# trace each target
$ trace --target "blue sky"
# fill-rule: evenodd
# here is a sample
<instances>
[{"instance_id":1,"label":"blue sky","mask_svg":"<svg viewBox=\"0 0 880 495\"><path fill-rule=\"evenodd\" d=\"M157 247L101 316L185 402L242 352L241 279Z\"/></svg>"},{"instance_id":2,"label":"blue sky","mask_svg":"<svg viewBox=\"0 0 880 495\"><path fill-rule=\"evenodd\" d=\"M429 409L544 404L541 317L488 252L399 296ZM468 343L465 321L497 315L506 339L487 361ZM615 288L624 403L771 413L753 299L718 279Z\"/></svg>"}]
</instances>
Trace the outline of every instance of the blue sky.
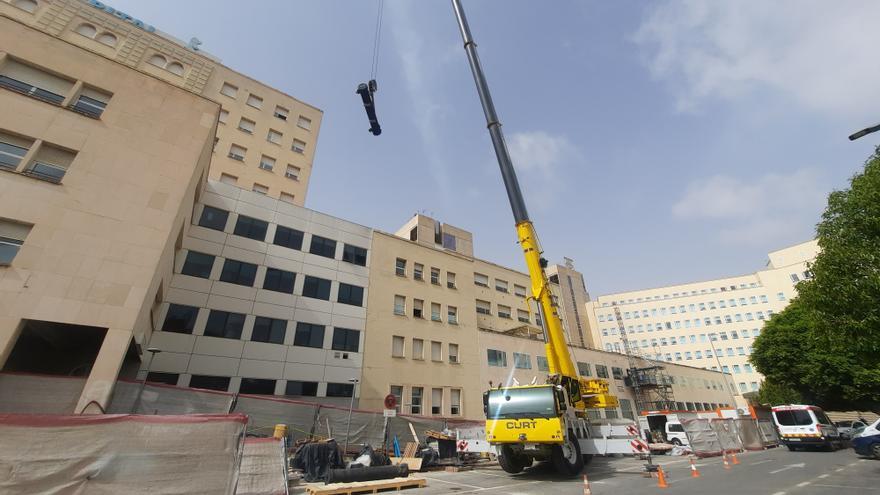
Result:
<instances>
[{"instance_id":1,"label":"blue sky","mask_svg":"<svg viewBox=\"0 0 880 495\"><path fill-rule=\"evenodd\" d=\"M527 201L548 259L573 258L593 295L747 273L763 267L767 252L811 238L829 192L843 187L868 156L879 138L847 142L849 132L880 122L880 65L877 61L879 3L870 1L616 2L583 1L465 0L465 6ZM451 7L447 0L386 0L379 64L377 108L384 134L373 138L354 87L369 77L377 0L222 2L218 0L115 0L109 4L184 40L196 35L225 64L318 107L325 112L306 206L390 232L418 211L474 232L476 256L523 269L509 208Z\"/></svg>"}]
</instances>

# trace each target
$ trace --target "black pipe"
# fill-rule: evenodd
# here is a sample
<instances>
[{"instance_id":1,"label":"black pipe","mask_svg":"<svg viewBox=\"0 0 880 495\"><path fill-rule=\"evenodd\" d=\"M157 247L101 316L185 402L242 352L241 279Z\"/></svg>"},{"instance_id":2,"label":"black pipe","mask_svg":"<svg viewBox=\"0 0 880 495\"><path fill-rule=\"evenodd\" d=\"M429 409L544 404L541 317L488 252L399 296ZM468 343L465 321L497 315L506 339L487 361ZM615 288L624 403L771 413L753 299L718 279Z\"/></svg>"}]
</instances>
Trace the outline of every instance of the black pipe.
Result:
<instances>
[{"instance_id":1,"label":"black pipe","mask_svg":"<svg viewBox=\"0 0 880 495\"><path fill-rule=\"evenodd\" d=\"M370 124L370 128L369 130L373 135L377 136L381 134L381 130L376 113L375 106L374 94L377 88L375 80L372 80L367 83L363 83L359 84L356 93L361 96Z\"/></svg>"},{"instance_id":2,"label":"black pipe","mask_svg":"<svg viewBox=\"0 0 880 495\"><path fill-rule=\"evenodd\" d=\"M409 470L407 463L394 466L380 466L345 469L332 469L328 470L325 484L336 483L344 483L387 479L399 477L408 477Z\"/></svg>"}]
</instances>

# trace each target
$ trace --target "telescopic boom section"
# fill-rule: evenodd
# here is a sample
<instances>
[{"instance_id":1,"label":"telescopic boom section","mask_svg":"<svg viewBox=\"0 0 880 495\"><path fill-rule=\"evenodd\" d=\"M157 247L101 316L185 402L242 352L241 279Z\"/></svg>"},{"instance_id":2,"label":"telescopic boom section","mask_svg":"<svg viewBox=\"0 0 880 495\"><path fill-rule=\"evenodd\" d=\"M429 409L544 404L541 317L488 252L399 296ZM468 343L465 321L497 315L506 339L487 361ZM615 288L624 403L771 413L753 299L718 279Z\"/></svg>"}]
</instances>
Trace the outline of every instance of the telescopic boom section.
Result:
<instances>
[{"instance_id":1,"label":"telescopic boom section","mask_svg":"<svg viewBox=\"0 0 880 495\"><path fill-rule=\"evenodd\" d=\"M452 0L470 67L474 78L501 173L516 224L518 239L525 257L532 285L532 295L537 300L542 318L549 371L551 375L557 374L577 381L578 375L568 350L561 322L553 298L541 255L540 245L533 225L529 218L525 203L507 147L486 79L477 52L462 5L460 0Z\"/></svg>"}]
</instances>

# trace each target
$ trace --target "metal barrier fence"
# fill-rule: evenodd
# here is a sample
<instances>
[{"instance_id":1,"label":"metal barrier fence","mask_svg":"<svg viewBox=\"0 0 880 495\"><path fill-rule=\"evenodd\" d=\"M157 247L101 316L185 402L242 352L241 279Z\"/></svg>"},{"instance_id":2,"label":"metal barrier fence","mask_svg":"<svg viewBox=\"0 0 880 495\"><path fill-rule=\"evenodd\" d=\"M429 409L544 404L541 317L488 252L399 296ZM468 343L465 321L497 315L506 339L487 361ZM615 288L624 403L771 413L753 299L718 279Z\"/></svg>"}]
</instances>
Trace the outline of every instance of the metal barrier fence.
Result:
<instances>
[{"instance_id":1,"label":"metal barrier fence","mask_svg":"<svg viewBox=\"0 0 880 495\"><path fill-rule=\"evenodd\" d=\"M759 450L778 445L778 437L772 424L764 420L756 420L749 418L697 418L681 420L691 448L695 455L699 457L719 456L724 452L734 452L744 450Z\"/></svg>"}]
</instances>

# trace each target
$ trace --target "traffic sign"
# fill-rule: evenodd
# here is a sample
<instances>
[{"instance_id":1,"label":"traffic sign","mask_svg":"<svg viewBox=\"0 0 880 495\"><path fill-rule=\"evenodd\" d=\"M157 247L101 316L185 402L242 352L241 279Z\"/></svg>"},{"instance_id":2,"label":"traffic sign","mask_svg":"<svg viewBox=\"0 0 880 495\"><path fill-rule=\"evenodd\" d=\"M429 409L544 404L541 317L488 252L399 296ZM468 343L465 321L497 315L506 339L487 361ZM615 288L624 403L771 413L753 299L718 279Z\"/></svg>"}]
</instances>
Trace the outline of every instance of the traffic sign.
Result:
<instances>
[{"instance_id":1,"label":"traffic sign","mask_svg":"<svg viewBox=\"0 0 880 495\"><path fill-rule=\"evenodd\" d=\"M384 401L384 405L386 409L395 409L397 404L396 403L396 398L393 394L389 394L385 396Z\"/></svg>"},{"instance_id":2,"label":"traffic sign","mask_svg":"<svg viewBox=\"0 0 880 495\"><path fill-rule=\"evenodd\" d=\"M396 410L394 409L385 409L384 412L384 417L388 418L392 417L396 417Z\"/></svg>"}]
</instances>

